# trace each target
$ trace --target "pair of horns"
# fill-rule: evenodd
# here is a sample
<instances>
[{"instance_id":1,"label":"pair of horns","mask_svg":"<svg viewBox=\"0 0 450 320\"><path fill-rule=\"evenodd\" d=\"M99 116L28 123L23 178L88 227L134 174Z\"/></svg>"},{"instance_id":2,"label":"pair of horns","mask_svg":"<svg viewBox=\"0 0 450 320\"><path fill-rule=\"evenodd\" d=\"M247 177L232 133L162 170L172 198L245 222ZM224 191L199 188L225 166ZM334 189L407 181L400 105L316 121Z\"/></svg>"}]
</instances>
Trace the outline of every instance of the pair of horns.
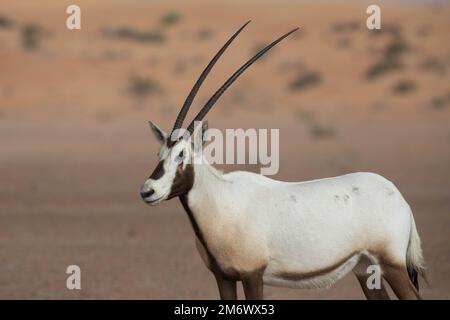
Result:
<instances>
[{"instance_id":1,"label":"pair of horns","mask_svg":"<svg viewBox=\"0 0 450 320\"><path fill-rule=\"evenodd\" d=\"M261 50L237 70L213 95L207 102L191 122L187 129L192 135L194 128L195 121L201 121L219 98L236 79L249 67L269 50L285 38L300 28L295 28L274 41ZM215 64L228 47L239 34L251 21L247 21L242 27L237 30L212 59L203 71L188 95L175 121L171 134L172 135L175 130L180 129L191 105L200 87Z\"/></svg>"}]
</instances>

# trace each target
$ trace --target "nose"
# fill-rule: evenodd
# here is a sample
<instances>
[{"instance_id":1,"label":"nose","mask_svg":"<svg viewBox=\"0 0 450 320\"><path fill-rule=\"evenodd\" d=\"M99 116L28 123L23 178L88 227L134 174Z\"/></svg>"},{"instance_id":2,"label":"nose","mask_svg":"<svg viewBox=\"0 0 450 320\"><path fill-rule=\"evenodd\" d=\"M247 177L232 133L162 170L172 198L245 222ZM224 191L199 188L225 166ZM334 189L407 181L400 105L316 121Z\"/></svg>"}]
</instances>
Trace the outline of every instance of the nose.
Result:
<instances>
[{"instance_id":1,"label":"nose","mask_svg":"<svg viewBox=\"0 0 450 320\"><path fill-rule=\"evenodd\" d=\"M152 189L149 190L144 192L142 190L141 193L140 193L143 200L144 198L144 200L149 197L153 194L154 194L154 190Z\"/></svg>"}]
</instances>

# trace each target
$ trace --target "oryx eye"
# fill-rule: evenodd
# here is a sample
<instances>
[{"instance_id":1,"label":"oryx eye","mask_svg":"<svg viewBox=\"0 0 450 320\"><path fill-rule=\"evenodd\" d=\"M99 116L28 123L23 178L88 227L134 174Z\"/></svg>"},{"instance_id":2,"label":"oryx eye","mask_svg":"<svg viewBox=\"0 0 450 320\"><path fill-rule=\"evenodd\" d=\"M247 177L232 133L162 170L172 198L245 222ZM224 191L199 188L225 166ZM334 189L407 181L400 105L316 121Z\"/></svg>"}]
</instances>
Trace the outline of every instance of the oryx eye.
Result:
<instances>
[{"instance_id":1,"label":"oryx eye","mask_svg":"<svg viewBox=\"0 0 450 320\"><path fill-rule=\"evenodd\" d=\"M184 156L184 150L183 150L178 154L177 159L177 161L180 162L183 160Z\"/></svg>"}]
</instances>

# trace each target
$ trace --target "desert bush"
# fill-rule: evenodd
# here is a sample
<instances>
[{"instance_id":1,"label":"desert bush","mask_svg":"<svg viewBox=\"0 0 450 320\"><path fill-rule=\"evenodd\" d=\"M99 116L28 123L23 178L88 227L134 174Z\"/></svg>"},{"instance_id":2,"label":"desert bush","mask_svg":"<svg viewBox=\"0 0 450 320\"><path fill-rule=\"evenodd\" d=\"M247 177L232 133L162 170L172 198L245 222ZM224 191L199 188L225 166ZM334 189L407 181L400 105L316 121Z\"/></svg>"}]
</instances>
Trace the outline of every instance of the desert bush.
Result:
<instances>
[{"instance_id":1,"label":"desert bush","mask_svg":"<svg viewBox=\"0 0 450 320\"><path fill-rule=\"evenodd\" d=\"M383 23L382 29L368 30L370 36L377 36L384 35L399 36L401 33L401 28L399 25L393 24L385 24Z\"/></svg>"},{"instance_id":2,"label":"desert bush","mask_svg":"<svg viewBox=\"0 0 450 320\"><path fill-rule=\"evenodd\" d=\"M302 90L307 88L310 87L318 85L321 81L321 75L317 72L311 71L307 71L299 75L289 83L289 88L292 90Z\"/></svg>"},{"instance_id":3,"label":"desert bush","mask_svg":"<svg viewBox=\"0 0 450 320\"><path fill-rule=\"evenodd\" d=\"M434 57L430 57L425 59L420 63L420 68L426 71L429 71L440 75L444 75L445 74L447 70L447 66L445 62L438 59Z\"/></svg>"},{"instance_id":4,"label":"desert bush","mask_svg":"<svg viewBox=\"0 0 450 320\"><path fill-rule=\"evenodd\" d=\"M113 114L111 112L105 111L101 111L96 114L95 117L97 121L102 123L106 123L112 120L113 118Z\"/></svg>"},{"instance_id":5,"label":"desert bush","mask_svg":"<svg viewBox=\"0 0 450 320\"><path fill-rule=\"evenodd\" d=\"M178 75L184 74L187 68L187 66L186 62L182 60L179 60L175 62L174 67L174 72L177 76Z\"/></svg>"},{"instance_id":6,"label":"desert bush","mask_svg":"<svg viewBox=\"0 0 450 320\"><path fill-rule=\"evenodd\" d=\"M350 47L351 43L351 39L347 38L349 37L345 37L340 39L337 41L337 47L342 48L346 48Z\"/></svg>"},{"instance_id":7,"label":"desert bush","mask_svg":"<svg viewBox=\"0 0 450 320\"><path fill-rule=\"evenodd\" d=\"M414 82L409 80L401 80L395 84L393 88L393 90L395 93L402 94L406 94L412 92L416 89L416 86Z\"/></svg>"},{"instance_id":8,"label":"desert bush","mask_svg":"<svg viewBox=\"0 0 450 320\"><path fill-rule=\"evenodd\" d=\"M405 41L401 36L395 35L391 41L388 44L384 50L382 57L371 66L369 68L366 72L365 78L369 80L372 80L381 76L388 72L397 71L403 68L403 64L401 61L402 57L405 53L409 51L409 47Z\"/></svg>"},{"instance_id":9,"label":"desert bush","mask_svg":"<svg viewBox=\"0 0 450 320\"><path fill-rule=\"evenodd\" d=\"M118 28L108 28L103 30L102 32L104 36L111 38L125 39L143 43L162 43L166 40L165 36L161 31L157 30L150 30L142 31L133 29L129 27L120 27Z\"/></svg>"},{"instance_id":10,"label":"desert bush","mask_svg":"<svg viewBox=\"0 0 450 320\"><path fill-rule=\"evenodd\" d=\"M317 139L322 139L335 137L337 133L336 129L330 126L319 123L314 116L314 114L309 111L301 110L297 110L295 114L298 119L307 126L309 132L312 138Z\"/></svg>"},{"instance_id":11,"label":"desert bush","mask_svg":"<svg viewBox=\"0 0 450 320\"><path fill-rule=\"evenodd\" d=\"M386 60L382 60L378 61L374 64L367 70L366 77L368 80L374 79L388 72L399 70L403 68L403 66L400 62L390 59L384 59Z\"/></svg>"},{"instance_id":12,"label":"desert bush","mask_svg":"<svg viewBox=\"0 0 450 320\"><path fill-rule=\"evenodd\" d=\"M314 122L310 125L309 129L310 133L313 138L320 138L318 139L329 138L333 137L336 135L336 131L333 127L329 126L322 125L315 122Z\"/></svg>"},{"instance_id":13,"label":"desert bush","mask_svg":"<svg viewBox=\"0 0 450 320\"><path fill-rule=\"evenodd\" d=\"M441 109L449 105L450 101L450 93L446 96L447 95L442 95L436 96L431 99L431 105L432 107L437 109Z\"/></svg>"},{"instance_id":14,"label":"desert bush","mask_svg":"<svg viewBox=\"0 0 450 320\"><path fill-rule=\"evenodd\" d=\"M431 34L432 28L430 25L426 24L419 26L416 31L417 36L421 37L425 37Z\"/></svg>"},{"instance_id":15,"label":"desert bush","mask_svg":"<svg viewBox=\"0 0 450 320\"><path fill-rule=\"evenodd\" d=\"M7 29L13 27L14 23L13 22L10 18L6 17L7 16L0 15L0 29L2 28Z\"/></svg>"},{"instance_id":16,"label":"desert bush","mask_svg":"<svg viewBox=\"0 0 450 320\"><path fill-rule=\"evenodd\" d=\"M35 50L39 48L40 41L42 34L42 30L38 25L34 24L27 24L22 27L21 34L22 44L25 49L31 51Z\"/></svg>"},{"instance_id":17,"label":"desert bush","mask_svg":"<svg viewBox=\"0 0 450 320\"><path fill-rule=\"evenodd\" d=\"M347 32L353 32L357 31L361 29L361 23L358 21L349 21L347 22L338 22L333 24L331 28L332 28L333 31L338 33Z\"/></svg>"},{"instance_id":18,"label":"desert bush","mask_svg":"<svg viewBox=\"0 0 450 320\"><path fill-rule=\"evenodd\" d=\"M139 99L144 99L148 96L152 94L160 93L162 89L160 85L156 81L152 79L147 77L137 76L132 76L129 81L128 91L134 98Z\"/></svg>"},{"instance_id":19,"label":"desert bush","mask_svg":"<svg viewBox=\"0 0 450 320\"><path fill-rule=\"evenodd\" d=\"M201 40L205 40L210 39L212 35L212 31L209 29L200 29L197 33L198 38Z\"/></svg>"},{"instance_id":20,"label":"desert bush","mask_svg":"<svg viewBox=\"0 0 450 320\"><path fill-rule=\"evenodd\" d=\"M171 26L176 24L180 22L182 17L180 16L182 15L177 12L173 11L167 13L162 16L160 21L162 25L167 26Z\"/></svg>"},{"instance_id":21,"label":"desert bush","mask_svg":"<svg viewBox=\"0 0 450 320\"><path fill-rule=\"evenodd\" d=\"M308 124L314 121L314 118L312 113L308 111L301 110L297 110L299 111L296 111L296 117L301 121L307 124Z\"/></svg>"},{"instance_id":22,"label":"desert bush","mask_svg":"<svg viewBox=\"0 0 450 320\"><path fill-rule=\"evenodd\" d=\"M245 90L241 89L234 92L231 98L232 103L237 105L241 105L248 102L248 97Z\"/></svg>"},{"instance_id":23,"label":"desert bush","mask_svg":"<svg viewBox=\"0 0 450 320\"><path fill-rule=\"evenodd\" d=\"M394 59L398 58L409 50L409 48L405 41L403 37L399 36L394 36L387 46L384 53L384 57L387 59Z\"/></svg>"}]
</instances>

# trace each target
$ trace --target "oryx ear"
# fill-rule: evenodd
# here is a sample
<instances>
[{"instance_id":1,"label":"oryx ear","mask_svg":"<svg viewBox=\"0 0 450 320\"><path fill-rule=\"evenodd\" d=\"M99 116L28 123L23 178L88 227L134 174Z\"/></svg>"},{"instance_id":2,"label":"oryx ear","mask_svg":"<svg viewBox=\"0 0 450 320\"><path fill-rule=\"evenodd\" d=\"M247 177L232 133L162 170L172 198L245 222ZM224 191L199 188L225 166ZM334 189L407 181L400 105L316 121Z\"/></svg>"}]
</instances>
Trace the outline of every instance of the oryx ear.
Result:
<instances>
[{"instance_id":1,"label":"oryx ear","mask_svg":"<svg viewBox=\"0 0 450 320\"><path fill-rule=\"evenodd\" d=\"M194 143L194 149L196 152L201 151L199 146L203 146L205 144L206 140L208 127L208 123L207 121L199 121L199 123L201 122L201 127L198 123L193 133Z\"/></svg>"},{"instance_id":2,"label":"oryx ear","mask_svg":"<svg viewBox=\"0 0 450 320\"><path fill-rule=\"evenodd\" d=\"M165 144L167 139L167 134L155 124L151 121L149 121L149 125L153 133L157 139L160 143L161 144Z\"/></svg>"},{"instance_id":3,"label":"oryx ear","mask_svg":"<svg viewBox=\"0 0 450 320\"><path fill-rule=\"evenodd\" d=\"M204 120L206 121L203 121L202 126L202 133L201 131L202 137L202 144L204 144L206 142L208 126L208 121Z\"/></svg>"}]
</instances>

